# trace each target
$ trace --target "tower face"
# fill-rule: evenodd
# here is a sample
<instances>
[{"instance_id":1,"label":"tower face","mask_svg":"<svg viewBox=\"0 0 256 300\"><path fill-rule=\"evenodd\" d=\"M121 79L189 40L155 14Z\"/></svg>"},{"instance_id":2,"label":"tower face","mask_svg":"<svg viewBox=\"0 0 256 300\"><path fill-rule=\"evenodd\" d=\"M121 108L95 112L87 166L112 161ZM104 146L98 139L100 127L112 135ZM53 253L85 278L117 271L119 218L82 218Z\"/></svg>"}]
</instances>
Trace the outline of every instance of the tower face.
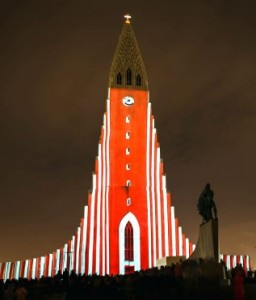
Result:
<instances>
[{"instance_id":1,"label":"tower face","mask_svg":"<svg viewBox=\"0 0 256 300\"><path fill-rule=\"evenodd\" d=\"M109 96L110 108L110 120L109 161L110 176L109 181L109 189L110 247L112 272L117 273L124 273L125 268L133 266L135 270L139 270L142 266L146 268L147 252L144 254L142 244L146 245L148 242L147 232L143 229L147 223L147 199L146 192L148 183L147 180L147 160L146 155L148 146L147 143L147 123L148 95L147 91L123 88L110 88ZM126 235L123 228L130 222L133 235L131 238L135 243L131 245L133 254L131 259L125 259L125 243ZM142 250L141 254L139 249Z\"/></svg>"},{"instance_id":2,"label":"tower face","mask_svg":"<svg viewBox=\"0 0 256 300\"><path fill-rule=\"evenodd\" d=\"M148 268L148 223L147 190L149 183L147 180L147 154L149 147L147 132L148 124L148 84L146 72L133 30L130 22L125 22L121 33L112 64L109 79L109 103L110 107L109 116L110 120L109 161L110 176L109 181L109 231L110 273L122 273Z\"/></svg>"}]
</instances>

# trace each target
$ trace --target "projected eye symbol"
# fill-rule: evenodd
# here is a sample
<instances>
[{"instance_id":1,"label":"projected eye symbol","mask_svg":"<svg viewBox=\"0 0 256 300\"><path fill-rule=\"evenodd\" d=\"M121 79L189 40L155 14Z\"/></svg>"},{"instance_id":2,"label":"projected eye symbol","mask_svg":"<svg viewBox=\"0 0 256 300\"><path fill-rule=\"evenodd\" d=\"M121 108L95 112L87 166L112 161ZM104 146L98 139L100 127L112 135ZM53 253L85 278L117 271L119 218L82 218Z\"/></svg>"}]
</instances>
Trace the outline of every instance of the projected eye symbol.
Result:
<instances>
[{"instance_id":1,"label":"projected eye symbol","mask_svg":"<svg viewBox=\"0 0 256 300\"><path fill-rule=\"evenodd\" d=\"M132 97L128 96L127 96L123 98L123 104L126 106L130 106L134 104L134 99Z\"/></svg>"}]
</instances>

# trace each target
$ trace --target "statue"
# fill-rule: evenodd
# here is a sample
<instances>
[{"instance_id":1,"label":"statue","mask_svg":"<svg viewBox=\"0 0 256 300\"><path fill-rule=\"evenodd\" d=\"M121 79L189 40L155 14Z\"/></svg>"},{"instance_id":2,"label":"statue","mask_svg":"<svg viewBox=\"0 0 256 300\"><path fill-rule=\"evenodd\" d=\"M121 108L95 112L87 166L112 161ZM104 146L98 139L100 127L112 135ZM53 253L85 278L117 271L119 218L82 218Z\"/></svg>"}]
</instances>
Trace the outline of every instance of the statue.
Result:
<instances>
[{"instance_id":1,"label":"statue","mask_svg":"<svg viewBox=\"0 0 256 300\"><path fill-rule=\"evenodd\" d=\"M213 219L217 219L217 211L215 203L213 199L214 194L212 190L210 189L210 185L211 184L207 183L199 198L197 206L199 213L203 218L203 222L202 223L208 222L209 220ZM212 210L214 214L214 218L213 217Z\"/></svg>"}]
</instances>

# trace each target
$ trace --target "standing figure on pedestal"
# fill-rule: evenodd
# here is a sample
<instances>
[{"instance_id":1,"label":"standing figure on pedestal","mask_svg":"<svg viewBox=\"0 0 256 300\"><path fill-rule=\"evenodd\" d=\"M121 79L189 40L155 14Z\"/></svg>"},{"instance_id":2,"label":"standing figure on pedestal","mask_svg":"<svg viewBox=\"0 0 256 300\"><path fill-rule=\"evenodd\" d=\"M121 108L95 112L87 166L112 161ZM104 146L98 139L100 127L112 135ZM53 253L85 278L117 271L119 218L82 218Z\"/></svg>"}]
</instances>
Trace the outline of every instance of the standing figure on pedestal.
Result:
<instances>
[{"instance_id":1,"label":"standing figure on pedestal","mask_svg":"<svg viewBox=\"0 0 256 300\"><path fill-rule=\"evenodd\" d=\"M214 194L212 190L210 189L210 185L211 184L207 183L199 198L197 207L198 207L199 214L203 217L203 221L202 223L208 222L209 220L214 219L217 219L217 211L215 203L213 199ZM214 218L213 217L213 212L214 214Z\"/></svg>"}]
</instances>

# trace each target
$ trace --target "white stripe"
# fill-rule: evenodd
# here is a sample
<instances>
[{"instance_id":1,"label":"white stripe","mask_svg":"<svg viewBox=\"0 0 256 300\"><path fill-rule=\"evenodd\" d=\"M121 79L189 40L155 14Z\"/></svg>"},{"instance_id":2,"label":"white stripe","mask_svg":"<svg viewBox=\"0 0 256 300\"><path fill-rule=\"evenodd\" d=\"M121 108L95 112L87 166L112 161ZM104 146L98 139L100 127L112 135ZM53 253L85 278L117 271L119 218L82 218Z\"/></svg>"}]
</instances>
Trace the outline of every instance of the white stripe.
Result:
<instances>
[{"instance_id":1,"label":"white stripe","mask_svg":"<svg viewBox=\"0 0 256 300\"><path fill-rule=\"evenodd\" d=\"M85 252L84 250L86 257L87 255L87 253L86 253L88 241L87 240L88 224L88 206L86 206L85 209L84 214L85 218L84 225L84 238ZM84 266L85 268L85 263L87 262L84 262Z\"/></svg>"},{"instance_id":2,"label":"white stripe","mask_svg":"<svg viewBox=\"0 0 256 300\"><path fill-rule=\"evenodd\" d=\"M250 258L248 254L246 257L246 268L248 272L250 269Z\"/></svg>"},{"instance_id":3,"label":"white stripe","mask_svg":"<svg viewBox=\"0 0 256 300\"><path fill-rule=\"evenodd\" d=\"M4 276L4 280L5 282L8 278L9 280L10 274L11 262L6 262L5 265L4 270L4 274L3 278Z\"/></svg>"},{"instance_id":4,"label":"white stripe","mask_svg":"<svg viewBox=\"0 0 256 300\"><path fill-rule=\"evenodd\" d=\"M57 249L56 252L56 264L54 272L55 271L54 273L57 274L60 269L60 249Z\"/></svg>"},{"instance_id":5,"label":"white stripe","mask_svg":"<svg viewBox=\"0 0 256 300\"><path fill-rule=\"evenodd\" d=\"M102 152L103 156L102 163L103 164L102 171L102 240L101 238L102 244L102 252L101 256L102 260L102 274L100 275L105 275L106 271L105 272L106 248L106 242L105 238L106 230L105 226L106 218L106 170L106 113L104 114L103 125L103 147Z\"/></svg>"},{"instance_id":6,"label":"white stripe","mask_svg":"<svg viewBox=\"0 0 256 300\"><path fill-rule=\"evenodd\" d=\"M6 278L7 265L8 263L7 262L4 263L3 272L3 279L5 282Z\"/></svg>"},{"instance_id":7,"label":"white stripe","mask_svg":"<svg viewBox=\"0 0 256 300\"><path fill-rule=\"evenodd\" d=\"M111 185L110 184L109 167L109 158L110 160L109 151L110 135L110 122L111 118L110 103L110 99L107 99L107 113L106 117L107 123L107 142L106 147L107 145L106 149L107 153L107 186Z\"/></svg>"},{"instance_id":8,"label":"white stripe","mask_svg":"<svg viewBox=\"0 0 256 300\"><path fill-rule=\"evenodd\" d=\"M101 149L102 145L100 143L98 146L98 159L97 186L97 199L96 197L97 205L97 212L96 219L97 217L96 230L96 267L95 265L96 270L95 270L97 275L99 275L100 261L100 242L101 238L100 233L100 227L101 209L101 192L102 172L102 158Z\"/></svg>"},{"instance_id":9,"label":"white stripe","mask_svg":"<svg viewBox=\"0 0 256 300\"><path fill-rule=\"evenodd\" d=\"M162 256L162 222L161 211L161 207L160 188L160 149L161 148L157 147L157 155L156 160L157 158L156 165L156 182L157 200L157 213L158 219L157 223L158 231L158 258L161 258Z\"/></svg>"},{"instance_id":10,"label":"white stripe","mask_svg":"<svg viewBox=\"0 0 256 300\"><path fill-rule=\"evenodd\" d=\"M151 161L151 189L152 205L153 233L153 265L155 268L156 264L156 217L155 198L155 182L154 178L155 172L154 167L155 169L155 137L156 131L154 127L154 120L152 123L153 130L152 131L152 139Z\"/></svg>"},{"instance_id":11,"label":"white stripe","mask_svg":"<svg viewBox=\"0 0 256 300\"><path fill-rule=\"evenodd\" d=\"M82 228L78 227L77 232L76 247L76 256L75 269L77 274L79 273L79 269L80 255L79 256L80 252L80 241L81 229Z\"/></svg>"},{"instance_id":12,"label":"white stripe","mask_svg":"<svg viewBox=\"0 0 256 300\"><path fill-rule=\"evenodd\" d=\"M85 257L86 251L87 239L87 235L88 217L88 206L85 206L84 209L84 214L83 229L82 244L81 261L81 273L84 274L85 272Z\"/></svg>"},{"instance_id":13,"label":"white stripe","mask_svg":"<svg viewBox=\"0 0 256 300\"><path fill-rule=\"evenodd\" d=\"M231 266L230 265L230 255L227 255L226 258L226 265L228 270L230 270Z\"/></svg>"},{"instance_id":14,"label":"white stripe","mask_svg":"<svg viewBox=\"0 0 256 300\"><path fill-rule=\"evenodd\" d=\"M182 229L180 225L178 228L178 232L179 246L179 256L182 256L183 254L183 248L182 250L183 246L182 248L183 244L182 233Z\"/></svg>"},{"instance_id":15,"label":"white stripe","mask_svg":"<svg viewBox=\"0 0 256 300\"><path fill-rule=\"evenodd\" d=\"M101 144L99 144L98 147L98 175L97 180L98 178L97 184L98 182L97 189L97 218L96 237L96 274L99 275L100 267L100 244L101 236L100 232L101 212L101 194L102 174L102 153Z\"/></svg>"},{"instance_id":16,"label":"white stripe","mask_svg":"<svg viewBox=\"0 0 256 300\"><path fill-rule=\"evenodd\" d=\"M49 254L49 258L48 269L48 277L51 277L52 275L53 260L53 254Z\"/></svg>"},{"instance_id":17,"label":"white stripe","mask_svg":"<svg viewBox=\"0 0 256 300\"><path fill-rule=\"evenodd\" d=\"M67 270L67 262L68 248L68 244L66 243L63 248L63 263L62 261L63 265L62 263L63 268L63 272L66 268Z\"/></svg>"},{"instance_id":18,"label":"white stripe","mask_svg":"<svg viewBox=\"0 0 256 300\"><path fill-rule=\"evenodd\" d=\"M176 256L176 232L175 228L176 230L175 219L175 210L174 206L171 206L171 220L172 236L172 256Z\"/></svg>"},{"instance_id":19,"label":"white stripe","mask_svg":"<svg viewBox=\"0 0 256 300\"><path fill-rule=\"evenodd\" d=\"M186 245L186 258L189 258L189 239L187 238L185 239Z\"/></svg>"},{"instance_id":20,"label":"white stripe","mask_svg":"<svg viewBox=\"0 0 256 300\"><path fill-rule=\"evenodd\" d=\"M233 257L233 268L236 267L237 263L237 258L235 254Z\"/></svg>"},{"instance_id":21,"label":"white stripe","mask_svg":"<svg viewBox=\"0 0 256 300\"><path fill-rule=\"evenodd\" d=\"M20 276L19 277L20 267L20 261L16 261L15 264L15 268L14 277L17 281L18 280Z\"/></svg>"},{"instance_id":22,"label":"white stripe","mask_svg":"<svg viewBox=\"0 0 256 300\"><path fill-rule=\"evenodd\" d=\"M11 264L13 263L9 262L8 261L7 266L6 279L10 279L10 277L11 273L10 275L11 269Z\"/></svg>"},{"instance_id":23,"label":"white stripe","mask_svg":"<svg viewBox=\"0 0 256 300\"><path fill-rule=\"evenodd\" d=\"M147 195L147 215L148 227L147 225L148 231L148 263L150 269L152 266L152 250L151 231L151 225L152 227L151 220L151 213L150 194L150 165L149 167L150 159L150 126L151 108L151 104L149 101L147 108L147 131L146 160L146 175L147 181L146 185Z\"/></svg>"},{"instance_id":24,"label":"white stripe","mask_svg":"<svg viewBox=\"0 0 256 300\"><path fill-rule=\"evenodd\" d=\"M89 249L88 268L88 275L90 275L92 274L93 256L94 236L94 227L95 203L95 192L96 180L96 176L97 175L93 174L93 187L91 197L90 217L90 226L89 230L90 230L89 245Z\"/></svg>"},{"instance_id":25,"label":"white stripe","mask_svg":"<svg viewBox=\"0 0 256 300\"><path fill-rule=\"evenodd\" d=\"M40 269L39 273L40 279L44 274L45 261L45 257L43 255L40 259Z\"/></svg>"},{"instance_id":26,"label":"white stripe","mask_svg":"<svg viewBox=\"0 0 256 300\"><path fill-rule=\"evenodd\" d=\"M33 258L32 265L32 274L31 278L34 279L36 278L36 258Z\"/></svg>"},{"instance_id":27,"label":"white stripe","mask_svg":"<svg viewBox=\"0 0 256 300\"><path fill-rule=\"evenodd\" d=\"M25 278L28 278L28 272L29 260L27 260L29 259L25 260L24 270L24 274L21 275Z\"/></svg>"},{"instance_id":28,"label":"white stripe","mask_svg":"<svg viewBox=\"0 0 256 300\"><path fill-rule=\"evenodd\" d=\"M106 189L106 274L110 274L110 255L109 238L109 186L107 186Z\"/></svg>"},{"instance_id":29,"label":"white stripe","mask_svg":"<svg viewBox=\"0 0 256 300\"><path fill-rule=\"evenodd\" d=\"M82 235L81 240L82 238L81 253L81 258L80 262L81 268L81 274L84 274L85 272L85 254L86 248L85 243L86 245L85 239L86 241L85 228L85 223L89 222L88 221L86 218L86 210L87 206L85 206L84 209L84 215L82 227Z\"/></svg>"},{"instance_id":30,"label":"white stripe","mask_svg":"<svg viewBox=\"0 0 256 300\"><path fill-rule=\"evenodd\" d=\"M164 174L162 177L163 196L164 204L163 202L164 210L164 227L165 245L165 252L164 256L169 256L169 232L168 215L168 206L166 186L166 177Z\"/></svg>"},{"instance_id":31,"label":"white stripe","mask_svg":"<svg viewBox=\"0 0 256 300\"><path fill-rule=\"evenodd\" d=\"M243 266L244 266L243 259L243 255L240 255L240 259L239 263Z\"/></svg>"},{"instance_id":32,"label":"white stripe","mask_svg":"<svg viewBox=\"0 0 256 300\"><path fill-rule=\"evenodd\" d=\"M107 176L106 180L107 182L106 195L106 264L107 268L106 273L109 274L110 268L109 248L109 196L110 176L110 161L109 163L110 157L109 151L110 135L110 119L111 115L110 108L110 101L108 98L107 103L107 131L106 150L107 154L106 159L107 172ZM108 91L108 92L110 96L110 88Z\"/></svg>"},{"instance_id":33,"label":"white stripe","mask_svg":"<svg viewBox=\"0 0 256 300\"><path fill-rule=\"evenodd\" d=\"M75 263L74 259L75 255L75 249L76 237L74 236L72 236L70 251L69 256L69 264L70 262L69 269L71 271L73 271L75 267Z\"/></svg>"}]
</instances>

